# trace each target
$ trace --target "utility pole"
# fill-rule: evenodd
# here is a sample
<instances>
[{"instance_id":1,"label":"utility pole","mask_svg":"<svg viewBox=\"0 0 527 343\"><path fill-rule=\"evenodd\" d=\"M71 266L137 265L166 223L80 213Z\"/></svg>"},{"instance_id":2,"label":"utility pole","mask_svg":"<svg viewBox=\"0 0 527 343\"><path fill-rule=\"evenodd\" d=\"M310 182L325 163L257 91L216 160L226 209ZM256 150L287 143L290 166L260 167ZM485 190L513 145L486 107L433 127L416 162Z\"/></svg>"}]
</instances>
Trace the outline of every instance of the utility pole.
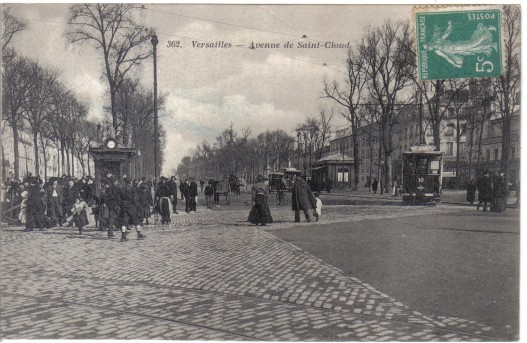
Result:
<instances>
[{"instance_id":1,"label":"utility pole","mask_svg":"<svg viewBox=\"0 0 527 343\"><path fill-rule=\"evenodd\" d=\"M157 99L157 49L158 39L156 35L154 34L151 39L151 42L153 46L154 70L154 179L156 182L159 176L158 155L158 145L159 141L158 124Z\"/></svg>"}]
</instances>

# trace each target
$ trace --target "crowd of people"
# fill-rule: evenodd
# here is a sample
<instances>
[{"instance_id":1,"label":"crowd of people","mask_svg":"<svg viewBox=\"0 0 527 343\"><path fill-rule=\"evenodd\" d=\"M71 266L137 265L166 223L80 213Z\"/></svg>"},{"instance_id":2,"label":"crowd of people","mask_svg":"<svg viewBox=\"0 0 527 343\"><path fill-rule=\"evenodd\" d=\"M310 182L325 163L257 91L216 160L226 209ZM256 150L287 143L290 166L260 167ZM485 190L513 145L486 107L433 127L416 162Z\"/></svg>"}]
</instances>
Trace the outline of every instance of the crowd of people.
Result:
<instances>
[{"instance_id":1,"label":"crowd of people","mask_svg":"<svg viewBox=\"0 0 527 343\"><path fill-rule=\"evenodd\" d=\"M470 180L467 185L467 195L466 200L472 205L476 199L476 190L478 194L477 212L482 207L483 212L486 212L488 208L490 211L499 212L505 211L506 209L508 193L508 188L504 182L504 176L503 172L491 173L487 170L485 170L476 181Z\"/></svg>"},{"instance_id":2,"label":"crowd of people","mask_svg":"<svg viewBox=\"0 0 527 343\"><path fill-rule=\"evenodd\" d=\"M5 193L4 215L12 221L25 226L27 232L37 230L46 231L54 227L74 226L78 229L79 235L83 235L83 230L90 222L87 215L93 215L95 226L98 230L107 232L109 238L114 237L114 231L121 231L121 241L127 241L129 232L135 228L138 240L146 237L142 232L142 227L149 224L152 214L158 215L163 226L171 223L171 214L178 214L177 207L178 199L182 199L185 212L191 214L196 212L198 192L204 193L207 208L211 209L214 205L219 206L220 196L224 182L212 179L207 182L200 180L198 189L198 182L192 177L178 181L174 175L169 179L163 176L155 183L143 177L134 181L127 177L120 179L108 173L101 182L102 188L96 193L95 180L90 176L85 176L79 179L65 175L61 177L52 177L45 181L30 174L19 181L10 174L4 185ZM312 214L317 220L321 211L321 202L317 194L312 192L304 177L298 176L295 181L292 191L292 208L295 213L295 222L300 222L300 211L304 212L307 222L312 221ZM254 224L266 225L273 222L268 203L269 188L262 175L258 175L252 189L253 206L250 212L248 221Z\"/></svg>"}]
</instances>

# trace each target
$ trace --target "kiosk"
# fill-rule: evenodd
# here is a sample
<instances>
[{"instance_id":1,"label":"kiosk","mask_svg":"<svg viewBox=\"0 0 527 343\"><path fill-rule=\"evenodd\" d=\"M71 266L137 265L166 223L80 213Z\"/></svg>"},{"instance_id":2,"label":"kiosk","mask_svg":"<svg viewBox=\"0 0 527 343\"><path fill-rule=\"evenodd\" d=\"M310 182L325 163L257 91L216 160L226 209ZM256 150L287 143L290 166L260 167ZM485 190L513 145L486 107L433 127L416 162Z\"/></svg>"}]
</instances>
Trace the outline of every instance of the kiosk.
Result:
<instances>
[{"instance_id":1,"label":"kiosk","mask_svg":"<svg viewBox=\"0 0 527 343\"><path fill-rule=\"evenodd\" d=\"M95 180L96 194L100 195L103 186L103 182L106 178L109 173L121 181L124 176L134 177L131 174L133 168L131 168L133 159L136 153L135 149L126 146L113 138L109 138L100 147L91 147L89 151L93 157L95 168Z\"/></svg>"}]
</instances>

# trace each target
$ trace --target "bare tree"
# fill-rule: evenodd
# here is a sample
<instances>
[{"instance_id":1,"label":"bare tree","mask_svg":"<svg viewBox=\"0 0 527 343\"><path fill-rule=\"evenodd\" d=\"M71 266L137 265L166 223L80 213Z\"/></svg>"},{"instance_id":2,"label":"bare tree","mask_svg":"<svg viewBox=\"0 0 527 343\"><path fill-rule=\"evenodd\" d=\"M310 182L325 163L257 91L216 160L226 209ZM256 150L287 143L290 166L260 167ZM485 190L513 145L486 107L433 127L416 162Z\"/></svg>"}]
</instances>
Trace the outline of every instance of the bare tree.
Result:
<instances>
[{"instance_id":1,"label":"bare tree","mask_svg":"<svg viewBox=\"0 0 527 343\"><path fill-rule=\"evenodd\" d=\"M2 76L2 89L3 99L2 104L3 118L12 127L14 154L14 170L15 178L19 178L19 130L23 123L24 108L31 94L33 86L30 75L31 72L30 61L23 57L15 55L9 63L4 65Z\"/></svg>"},{"instance_id":2,"label":"bare tree","mask_svg":"<svg viewBox=\"0 0 527 343\"><path fill-rule=\"evenodd\" d=\"M347 58L346 62L347 68L347 77L344 86L341 87L336 80L331 86L324 80L324 90L326 97L335 101L341 106L346 110L340 113L349 121L351 127L352 133L354 168L354 186L357 190L359 186L360 159L358 131L361 125L359 110L363 96L363 90L367 79L365 69L365 56L360 53L355 53L350 48L347 53Z\"/></svg>"},{"instance_id":3,"label":"bare tree","mask_svg":"<svg viewBox=\"0 0 527 343\"><path fill-rule=\"evenodd\" d=\"M30 62L30 81L32 84L32 91L24 105L24 117L29 124L33 137L34 158L35 170L38 175L39 167L39 159L38 136L43 134L41 130L45 122L49 120L51 113L50 108L48 104L52 93L57 84L58 73L50 69L45 69L35 62Z\"/></svg>"},{"instance_id":4,"label":"bare tree","mask_svg":"<svg viewBox=\"0 0 527 343\"><path fill-rule=\"evenodd\" d=\"M137 4L110 4L101 3L97 4L76 4L70 7L70 15L68 21L69 27L66 34L69 42L76 44L92 43L98 51L102 52L104 63L104 75L108 81L110 92L111 111L113 128L117 133L118 125L118 120L116 96L128 73L135 67L140 65L142 61L150 57L152 53L146 44L152 35L152 29L148 28L137 22L137 16L141 10L141 6Z\"/></svg>"},{"instance_id":5,"label":"bare tree","mask_svg":"<svg viewBox=\"0 0 527 343\"><path fill-rule=\"evenodd\" d=\"M413 35L408 22L399 22L395 23L387 21L380 27L369 29L359 46L359 51L364 61L364 70L366 74L368 90L375 104L379 106L379 135L380 139L379 150L379 156L384 157L384 187L388 187L392 180L392 154L394 150L392 138L392 131L397 122L397 117L402 101L403 96L401 91L411 83L413 71L410 66L415 65L415 55L410 48L413 44Z\"/></svg>"},{"instance_id":6,"label":"bare tree","mask_svg":"<svg viewBox=\"0 0 527 343\"><path fill-rule=\"evenodd\" d=\"M22 20L14 16L10 13L11 9L7 7L3 7L3 21L2 44L2 51L5 53L14 36L19 32L23 31L27 27L26 23Z\"/></svg>"},{"instance_id":7,"label":"bare tree","mask_svg":"<svg viewBox=\"0 0 527 343\"><path fill-rule=\"evenodd\" d=\"M504 70L501 76L495 79L496 98L495 99L498 106L498 112L501 118L500 122L502 131L502 146L501 167L504 173L504 181L507 186L510 178L510 170L509 166L511 147L511 128L514 117L518 116L517 109L519 107L521 80L520 60L521 26L521 10L519 5L507 5L503 7L503 23L504 39L503 43L504 55Z\"/></svg>"}]
</instances>

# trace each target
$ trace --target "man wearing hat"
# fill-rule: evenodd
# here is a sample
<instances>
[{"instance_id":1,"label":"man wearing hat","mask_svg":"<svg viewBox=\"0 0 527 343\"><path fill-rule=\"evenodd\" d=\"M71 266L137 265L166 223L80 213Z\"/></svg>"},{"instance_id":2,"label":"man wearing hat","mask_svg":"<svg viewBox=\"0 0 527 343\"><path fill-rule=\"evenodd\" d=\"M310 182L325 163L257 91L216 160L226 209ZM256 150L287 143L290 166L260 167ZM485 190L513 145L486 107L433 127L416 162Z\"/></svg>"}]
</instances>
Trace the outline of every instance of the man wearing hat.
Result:
<instances>
[{"instance_id":1,"label":"man wearing hat","mask_svg":"<svg viewBox=\"0 0 527 343\"><path fill-rule=\"evenodd\" d=\"M119 225L119 220L121 209L121 200L120 191L117 185L117 180L113 177L107 178L108 187L106 188L101 200L101 207L103 203L108 210L108 216L107 220L108 228L108 237L111 238L113 237L114 226L117 228Z\"/></svg>"},{"instance_id":2,"label":"man wearing hat","mask_svg":"<svg viewBox=\"0 0 527 343\"><path fill-rule=\"evenodd\" d=\"M139 198L136 190L131 184L131 180L127 177L123 177L124 184L121 188L121 192L122 209L120 218L121 220L121 231L122 233L121 242L127 241L127 227L130 225L135 226L137 233L137 239L144 239L146 236L141 233L141 224L138 218L139 208Z\"/></svg>"},{"instance_id":3,"label":"man wearing hat","mask_svg":"<svg viewBox=\"0 0 527 343\"><path fill-rule=\"evenodd\" d=\"M167 179L163 176L161 176L155 193L156 201L161 217L161 222L163 225L171 223L170 212L170 190L167 183Z\"/></svg>"}]
</instances>

